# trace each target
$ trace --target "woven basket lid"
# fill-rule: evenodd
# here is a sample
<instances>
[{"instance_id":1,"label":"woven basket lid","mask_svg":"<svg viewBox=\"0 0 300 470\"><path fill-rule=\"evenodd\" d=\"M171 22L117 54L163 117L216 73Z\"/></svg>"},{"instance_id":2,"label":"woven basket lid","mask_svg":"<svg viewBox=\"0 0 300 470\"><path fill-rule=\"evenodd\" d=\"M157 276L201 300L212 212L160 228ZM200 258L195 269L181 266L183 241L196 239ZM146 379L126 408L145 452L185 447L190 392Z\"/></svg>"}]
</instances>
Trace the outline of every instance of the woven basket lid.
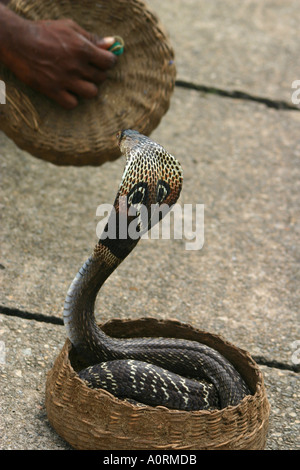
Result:
<instances>
[{"instance_id":1,"label":"woven basket lid","mask_svg":"<svg viewBox=\"0 0 300 470\"><path fill-rule=\"evenodd\" d=\"M211 450L261 450L265 448L270 409L262 374L258 366L248 353L216 335L173 320L159 320L152 318L139 319L114 319L100 326L110 336L121 338L151 336L159 336L188 339L201 342L217 350L229 360L241 374L253 394L247 396L237 405L211 411L187 411L171 410L165 407L138 406L115 397L103 389L92 389L86 386L76 372L84 367L68 339L64 345L47 377L46 390L46 408L49 421L58 434L76 449L87 450Z\"/></svg>"},{"instance_id":2,"label":"woven basket lid","mask_svg":"<svg viewBox=\"0 0 300 470\"><path fill-rule=\"evenodd\" d=\"M117 65L109 73L109 78L99 86L98 97L92 100L80 100L79 105L72 111L64 109L43 95L33 90L15 78L13 74L3 66L0 66L0 79L6 83L6 105L0 107L0 128L21 148L35 156L58 165L100 165L106 161L117 159L121 155L116 143L115 135L120 129L133 128L146 135L150 134L157 126L169 107L170 98L174 87L176 73L173 50L160 22L141 0L87 0L61 1L11 0L9 7L20 15L31 20L48 19L71 18L86 30L101 37L108 36L121 36L125 43L124 53L118 56Z\"/></svg>"}]
</instances>

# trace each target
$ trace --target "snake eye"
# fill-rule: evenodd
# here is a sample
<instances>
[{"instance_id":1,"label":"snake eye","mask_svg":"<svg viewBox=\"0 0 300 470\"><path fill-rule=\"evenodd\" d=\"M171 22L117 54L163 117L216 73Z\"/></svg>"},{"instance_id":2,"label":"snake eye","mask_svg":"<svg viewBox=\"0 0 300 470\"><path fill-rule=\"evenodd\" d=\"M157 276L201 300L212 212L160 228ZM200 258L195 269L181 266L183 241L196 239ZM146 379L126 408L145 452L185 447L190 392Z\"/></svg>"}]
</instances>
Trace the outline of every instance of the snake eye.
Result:
<instances>
[{"instance_id":1,"label":"snake eye","mask_svg":"<svg viewBox=\"0 0 300 470\"><path fill-rule=\"evenodd\" d=\"M156 196L157 202L159 205L166 199L170 192L170 188L169 184L162 180L159 180L157 184Z\"/></svg>"}]
</instances>

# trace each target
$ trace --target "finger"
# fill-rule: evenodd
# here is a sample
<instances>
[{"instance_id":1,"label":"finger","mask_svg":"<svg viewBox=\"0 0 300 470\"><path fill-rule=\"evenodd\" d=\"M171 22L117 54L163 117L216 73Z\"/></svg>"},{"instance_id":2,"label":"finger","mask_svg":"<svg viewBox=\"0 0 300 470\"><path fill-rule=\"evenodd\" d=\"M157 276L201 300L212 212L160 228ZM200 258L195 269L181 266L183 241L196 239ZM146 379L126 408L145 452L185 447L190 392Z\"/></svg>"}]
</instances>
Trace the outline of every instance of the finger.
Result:
<instances>
[{"instance_id":1,"label":"finger","mask_svg":"<svg viewBox=\"0 0 300 470\"><path fill-rule=\"evenodd\" d=\"M111 36L101 37L97 36L96 34L90 33L82 29L80 26L76 25L77 27L75 28L76 32L77 32L87 39L96 46L106 50L110 48L115 42L116 41L115 37Z\"/></svg>"},{"instance_id":2,"label":"finger","mask_svg":"<svg viewBox=\"0 0 300 470\"><path fill-rule=\"evenodd\" d=\"M85 80L77 79L72 82L68 87L70 91L83 98L90 99L95 97L98 93L98 89L96 85L95 84Z\"/></svg>"},{"instance_id":3,"label":"finger","mask_svg":"<svg viewBox=\"0 0 300 470\"><path fill-rule=\"evenodd\" d=\"M73 20L71 20L67 19L66 22L68 22L70 27L79 34L81 35L90 41L92 40L93 35L84 29L80 26Z\"/></svg>"},{"instance_id":4,"label":"finger","mask_svg":"<svg viewBox=\"0 0 300 470\"><path fill-rule=\"evenodd\" d=\"M117 59L115 55L111 52L100 47L94 46L96 45L91 44L91 48L90 46L88 53L89 57L89 62L93 65L101 70L106 70L112 68L116 63Z\"/></svg>"},{"instance_id":5,"label":"finger","mask_svg":"<svg viewBox=\"0 0 300 470\"><path fill-rule=\"evenodd\" d=\"M32 87L36 90L43 94L57 103L62 107L66 109L71 109L75 108L78 104L78 100L75 95L71 93L66 90L62 89L59 90L52 87L51 88L43 86L42 87L40 83L39 86Z\"/></svg>"},{"instance_id":6,"label":"finger","mask_svg":"<svg viewBox=\"0 0 300 470\"><path fill-rule=\"evenodd\" d=\"M71 24L70 24L75 31L81 35L86 39L98 47L102 48L103 49L107 49L113 45L116 39L112 36L103 37L99 37L95 34L89 32L85 30L80 26L72 20L71 19Z\"/></svg>"},{"instance_id":7,"label":"finger","mask_svg":"<svg viewBox=\"0 0 300 470\"><path fill-rule=\"evenodd\" d=\"M103 71L98 69L98 68L88 64L81 70L82 78L92 83L97 84L98 84L104 81L107 77L106 73Z\"/></svg>"},{"instance_id":8,"label":"finger","mask_svg":"<svg viewBox=\"0 0 300 470\"><path fill-rule=\"evenodd\" d=\"M115 42L116 41L114 37L108 36L110 37L105 37L101 38L95 37L95 45L98 47L105 49L107 49L112 46Z\"/></svg>"},{"instance_id":9,"label":"finger","mask_svg":"<svg viewBox=\"0 0 300 470\"><path fill-rule=\"evenodd\" d=\"M117 59L115 55L111 52L107 50L115 41L115 38L111 37L98 38L97 36L90 33L81 28L77 23L72 22L73 28L82 38L82 50L85 56L89 62L101 70L111 69L115 64Z\"/></svg>"},{"instance_id":10,"label":"finger","mask_svg":"<svg viewBox=\"0 0 300 470\"><path fill-rule=\"evenodd\" d=\"M57 103L65 109L70 110L74 109L78 104L78 99L71 93L65 90L62 90L57 94L52 97Z\"/></svg>"},{"instance_id":11,"label":"finger","mask_svg":"<svg viewBox=\"0 0 300 470\"><path fill-rule=\"evenodd\" d=\"M88 32L72 19L71 19L60 20L63 21L67 24L75 31L86 39L91 42L98 47L105 49L107 49L113 45L115 41L115 39L113 36L99 37L95 34Z\"/></svg>"}]
</instances>

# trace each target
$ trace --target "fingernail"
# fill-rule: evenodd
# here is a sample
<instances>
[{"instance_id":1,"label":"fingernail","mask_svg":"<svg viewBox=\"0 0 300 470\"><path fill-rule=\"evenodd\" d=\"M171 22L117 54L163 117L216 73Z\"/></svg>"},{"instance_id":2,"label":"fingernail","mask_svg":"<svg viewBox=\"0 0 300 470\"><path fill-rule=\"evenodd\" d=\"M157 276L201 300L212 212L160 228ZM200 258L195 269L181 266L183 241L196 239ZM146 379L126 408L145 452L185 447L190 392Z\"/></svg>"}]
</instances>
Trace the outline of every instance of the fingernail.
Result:
<instances>
[{"instance_id":1,"label":"fingernail","mask_svg":"<svg viewBox=\"0 0 300 470\"><path fill-rule=\"evenodd\" d=\"M110 36L102 38L102 41L108 46L110 46L114 44L115 40L115 38Z\"/></svg>"}]
</instances>

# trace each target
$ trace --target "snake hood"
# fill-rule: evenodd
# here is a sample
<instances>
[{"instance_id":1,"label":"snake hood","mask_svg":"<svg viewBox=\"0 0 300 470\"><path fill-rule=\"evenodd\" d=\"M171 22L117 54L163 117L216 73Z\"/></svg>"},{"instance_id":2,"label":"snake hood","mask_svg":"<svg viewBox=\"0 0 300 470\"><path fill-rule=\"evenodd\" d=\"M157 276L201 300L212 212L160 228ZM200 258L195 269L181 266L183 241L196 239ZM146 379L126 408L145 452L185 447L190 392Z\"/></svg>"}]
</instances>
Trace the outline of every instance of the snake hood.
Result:
<instances>
[{"instance_id":1,"label":"snake hood","mask_svg":"<svg viewBox=\"0 0 300 470\"><path fill-rule=\"evenodd\" d=\"M117 133L117 139L121 152L126 158L124 171L114 203L114 209L109 217L107 225L99 240L108 248L119 258L123 259L130 253L144 233L145 233L163 218L171 209L178 199L182 188L183 173L180 163L160 145L135 130L124 130ZM114 238L107 236L107 227L113 227Z\"/></svg>"},{"instance_id":2,"label":"snake hood","mask_svg":"<svg viewBox=\"0 0 300 470\"><path fill-rule=\"evenodd\" d=\"M175 203L179 197L182 188L183 172L180 163L159 144L147 137L134 130L129 129L118 132L117 136L118 144L122 153L126 158L124 173L120 184L118 196L126 195L128 199L128 204L144 204L149 209L152 204L165 204L171 206Z\"/></svg>"}]
</instances>

